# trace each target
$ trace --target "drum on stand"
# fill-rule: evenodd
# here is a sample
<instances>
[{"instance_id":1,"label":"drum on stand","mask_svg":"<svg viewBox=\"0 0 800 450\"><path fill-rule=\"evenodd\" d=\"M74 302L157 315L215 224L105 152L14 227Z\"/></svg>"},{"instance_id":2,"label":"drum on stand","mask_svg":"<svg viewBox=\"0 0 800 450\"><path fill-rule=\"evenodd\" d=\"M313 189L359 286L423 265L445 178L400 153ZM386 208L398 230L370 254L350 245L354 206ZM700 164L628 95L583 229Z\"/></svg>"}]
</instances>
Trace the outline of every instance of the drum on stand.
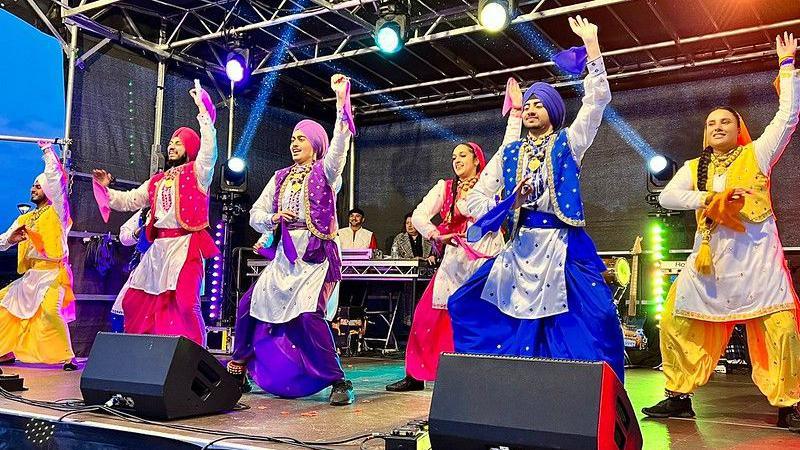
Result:
<instances>
[{"instance_id":1,"label":"drum on stand","mask_svg":"<svg viewBox=\"0 0 800 450\"><path fill-rule=\"evenodd\" d=\"M615 258L602 258L607 269L603 274L604 279L609 287L612 291L612 296L615 304L619 306L631 280L631 266L626 258L619 257Z\"/></svg>"}]
</instances>

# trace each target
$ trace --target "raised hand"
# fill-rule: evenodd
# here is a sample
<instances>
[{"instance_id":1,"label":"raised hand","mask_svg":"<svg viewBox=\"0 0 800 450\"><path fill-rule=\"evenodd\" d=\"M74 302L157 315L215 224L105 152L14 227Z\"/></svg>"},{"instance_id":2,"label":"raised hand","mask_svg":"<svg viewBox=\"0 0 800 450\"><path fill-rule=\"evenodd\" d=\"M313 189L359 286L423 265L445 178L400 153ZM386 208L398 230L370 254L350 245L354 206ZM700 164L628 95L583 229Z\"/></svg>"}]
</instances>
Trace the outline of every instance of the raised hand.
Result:
<instances>
[{"instance_id":1,"label":"raised hand","mask_svg":"<svg viewBox=\"0 0 800 450\"><path fill-rule=\"evenodd\" d=\"M113 180L113 176L108 172L104 170L100 169L92 169L93 180L99 184L105 187L109 186Z\"/></svg>"},{"instance_id":2,"label":"raised hand","mask_svg":"<svg viewBox=\"0 0 800 450\"><path fill-rule=\"evenodd\" d=\"M779 59L790 57L794 57L798 46L798 39L794 39L793 33L784 32L782 37L780 34L776 36L776 52Z\"/></svg>"},{"instance_id":3,"label":"raised hand","mask_svg":"<svg viewBox=\"0 0 800 450\"><path fill-rule=\"evenodd\" d=\"M349 83L349 78L341 74L336 73L331 78L331 89L335 92L337 101L337 105L342 106L346 99L347 91L347 87Z\"/></svg>"},{"instance_id":4,"label":"raised hand","mask_svg":"<svg viewBox=\"0 0 800 450\"><path fill-rule=\"evenodd\" d=\"M203 103L201 94L203 90L198 79L194 79L194 88L190 89L189 93L198 108L199 113L207 113L207 110L204 103Z\"/></svg>"},{"instance_id":5,"label":"raised hand","mask_svg":"<svg viewBox=\"0 0 800 450\"><path fill-rule=\"evenodd\" d=\"M513 78L509 78L506 87L506 95L511 99L513 108L518 109L522 108L522 104L523 94L519 85L517 81Z\"/></svg>"},{"instance_id":6,"label":"raised hand","mask_svg":"<svg viewBox=\"0 0 800 450\"><path fill-rule=\"evenodd\" d=\"M586 48L588 61L592 61L601 55L598 40L598 27L579 15L575 17L568 18L571 30L581 38Z\"/></svg>"},{"instance_id":7,"label":"raised hand","mask_svg":"<svg viewBox=\"0 0 800 450\"><path fill-rule=\"evenodd\" d=\"M37 142L37 144L43 152L49 149L52 149L53 145L51 142L41 140Z\"/></svg>"}]
</instances>

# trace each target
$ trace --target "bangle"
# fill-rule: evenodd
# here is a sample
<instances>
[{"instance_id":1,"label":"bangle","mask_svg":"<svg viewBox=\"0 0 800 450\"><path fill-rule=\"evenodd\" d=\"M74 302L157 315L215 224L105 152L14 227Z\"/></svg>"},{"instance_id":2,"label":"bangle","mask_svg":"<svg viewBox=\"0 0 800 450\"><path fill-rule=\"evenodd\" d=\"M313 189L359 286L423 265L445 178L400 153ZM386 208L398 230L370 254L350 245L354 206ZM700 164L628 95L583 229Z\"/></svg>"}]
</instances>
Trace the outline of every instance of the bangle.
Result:
<instances>
[{"instance_id":1,"label":"bangle","mask_svg":"<svg viewBox=\"0 0 800 450\"><path fill-rule=\"evenodd\" d=\"M794 64L794 58L792 57L789 57L782 59L779 64L780 68L781 67Z\"/></svg>"}]
</instances>

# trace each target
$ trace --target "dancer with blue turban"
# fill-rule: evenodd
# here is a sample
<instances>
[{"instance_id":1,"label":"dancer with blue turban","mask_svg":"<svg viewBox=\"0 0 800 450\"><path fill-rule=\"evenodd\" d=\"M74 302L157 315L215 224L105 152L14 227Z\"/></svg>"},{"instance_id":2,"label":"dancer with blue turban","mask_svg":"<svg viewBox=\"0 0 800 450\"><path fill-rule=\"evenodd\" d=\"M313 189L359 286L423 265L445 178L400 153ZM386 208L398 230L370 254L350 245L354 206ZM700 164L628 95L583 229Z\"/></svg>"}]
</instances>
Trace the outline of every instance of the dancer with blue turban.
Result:
<instances>
[{"instance_id":1,"label":"dancer with blue turban","mask_svg":"<svg viewBox=\"0 0 800 450\"><path fill-rule=\"evenodd\" d=\"M621 329L610 291L602 277L605 267L586 231L579 176L582 158L595 136L611 94L597 38L597 26L578 16L569 20L571 28L583 41L586 48L572 48L557 57L555 62L564 69L579 73L588 66L581 108L572 124L565 128L565 105L559 93L547 83L534 83L523 96L515 80L509 80L505 110L510 110L509 127L525 125L528 135L501 148L489 162L482 176L466 199L468 215L481 218L467 231L467 241L475 241L488 232L497 231L504 222L511 238L497 257L487 261L448 301L457 352L514 356L562 358L607 362L622 381L624 373L624 350ZM502 194L500 201L495 199L498 192Z\"/></svg>"}]
</instances>

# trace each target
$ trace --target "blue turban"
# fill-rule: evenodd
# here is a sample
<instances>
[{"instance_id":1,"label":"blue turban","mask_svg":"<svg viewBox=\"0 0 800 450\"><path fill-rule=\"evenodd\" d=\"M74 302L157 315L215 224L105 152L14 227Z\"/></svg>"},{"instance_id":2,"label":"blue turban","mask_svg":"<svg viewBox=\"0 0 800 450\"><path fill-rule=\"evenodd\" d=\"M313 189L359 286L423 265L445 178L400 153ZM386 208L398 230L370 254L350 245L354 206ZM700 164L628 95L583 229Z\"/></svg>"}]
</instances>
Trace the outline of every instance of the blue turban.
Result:
<instances>
[{"instance_id":1,"label":"blue turban","mask_svg":"<svg viewBox=\"0 0 800 450\"><path fill-rule=\"evenodd\" d=\"M533 98L540 100L547 112L554 130L558 130L564 126L565 116L565 105L562 98L555 88L548 84L543 82L536 82L524 93L523 100L523 105Z\"/></svg>"}]
</instances>

